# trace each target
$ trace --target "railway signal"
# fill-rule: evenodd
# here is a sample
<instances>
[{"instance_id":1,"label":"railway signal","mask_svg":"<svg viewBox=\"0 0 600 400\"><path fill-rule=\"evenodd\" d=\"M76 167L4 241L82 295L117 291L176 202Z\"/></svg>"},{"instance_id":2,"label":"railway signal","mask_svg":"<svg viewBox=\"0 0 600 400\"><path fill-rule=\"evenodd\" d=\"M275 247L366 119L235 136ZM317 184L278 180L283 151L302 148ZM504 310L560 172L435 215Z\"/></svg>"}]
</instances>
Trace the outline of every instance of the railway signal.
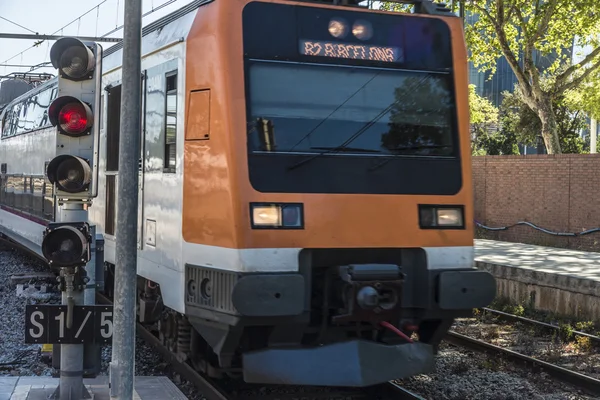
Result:
<instances>
[{"instance_id":1,"label":"railway signal","mask_svg":"<svg viewBox=\"0 0 600 400\"><path fill-rule=\"evenodd\" d=\"M50 55L52 65L58 69L58 95L48 108L48 119L56 129L56 145L53 159L48 162L46 169L47 178L55 188L54 193L56 204L61 206L57 221L48 225L42 241L42 253L52 267L60 268L60 285L62 293L62 306L53 306L48 309L34 311L30 323L39 329L30 329L46 342L61 343L60 352L53 352L60 360L60 383L53 397L62 400L83 398L89 395L83 384L83 373L86 362L99 364L100 356L99 348L94 342L95 330L88 320L96 305L85 303L84 291L89 281L87 274L95 276L95 267L91 251L93 227L88 224L88 215L86 207L97 194L100 101L102 68L102 48L97 43L84 41L69 36L57 41L51 48ZM45 321L59 320L59 324L42 324L34 319L34 315ZM58 313L53 320L48 318L51 313Z\"/></svg>"},{"instance_id":2,"label":"railway signal","mask_svg":"<svg viewBox=\"0 0 600 400\"><path fill-rule=\"evenodd\" d=\"M51 267L57 268L72 267L83 267L90 261L91 255L90 251L92 239L89 226L87 222L73 223L68 222L66 223L50 223L46 229L42 243L42 252Z\"/></svg>"},{"instance_id":3,"label":"railway signal","mask_svg":"<svg viewBox=\"0 0 600 400\"><path fill-rule=\"evenodd\" d=\"M51 104L48 111L49 122L57 128L56 143L56 155L48 164L46 171L48 179L56 188L55 193L57 198L66 201L81 201L86 202L97 195L97 161L99 138L99 119L102 66L102 47L94 42L84 42L68 36L57 41L53 46L50 53L52 65L58 69L58 96Z\"/></svg>"}]
</instances>

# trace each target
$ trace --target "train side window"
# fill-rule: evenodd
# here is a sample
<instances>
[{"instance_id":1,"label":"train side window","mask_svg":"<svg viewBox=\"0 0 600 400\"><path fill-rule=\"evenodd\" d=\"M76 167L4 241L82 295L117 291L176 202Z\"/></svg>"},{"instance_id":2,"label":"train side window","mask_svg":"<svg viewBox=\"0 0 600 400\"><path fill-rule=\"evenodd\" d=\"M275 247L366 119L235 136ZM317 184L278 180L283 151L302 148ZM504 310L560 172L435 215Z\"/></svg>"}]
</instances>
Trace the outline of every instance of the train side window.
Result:
<instances>
[{"instance_id":1,"label":"train side window","mask_svg":"<svg viewBox=\"0 0 600 400\"><path fill-rule=\"evenodd\" d=\"M165 108L166 112L165 125L165 149L164 164L165 172L175 172L176 166L176 150L177 128L177 72L175 71L166 74L166 95Z\"/></svg>"},{"instance_id":2,"label":"train side window","mask_svg":"<svg viewBox=\"0 0 600 400\"><path fill-rule=\"evenodd\" d=\"M5 112L2 118L0 129L2 133L2 137L4 137L6 136L5 132L7 131L7 126L6 122L7 122L8 109L7 112Z\"/></svg>"}]
</instances>

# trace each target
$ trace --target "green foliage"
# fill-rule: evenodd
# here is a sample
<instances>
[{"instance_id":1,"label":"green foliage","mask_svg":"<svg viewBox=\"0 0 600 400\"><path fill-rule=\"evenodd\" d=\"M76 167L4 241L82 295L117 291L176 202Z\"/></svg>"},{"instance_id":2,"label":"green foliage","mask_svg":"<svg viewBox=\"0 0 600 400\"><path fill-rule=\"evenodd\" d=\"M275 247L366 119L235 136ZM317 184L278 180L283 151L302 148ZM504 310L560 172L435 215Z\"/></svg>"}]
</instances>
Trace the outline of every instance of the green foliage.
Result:
<instances>
[{"instance_id":1,"label":"green foliage","mask_svg":"<svg viewBox=\"0 0 600 400\"><path fill-rule=\"evenodd\" d=\"M497 123L498 121L498 109L487 99L477 94L475 85L471 84L469 86L469 95L470 121L471 125L482 129L486 126Z\"/></svg>"},{"instance_id":2,"label":"green foliage","mask_svg":"<svg viewBox=\"0 0 600 400\"><path fill-rule=\"evenodd\" d=\"M568 151L573 151L571 139L559 140L557 118L552 106L557 101L565 101L560 97L581 86L580 103L582 110L596 115L600 114L599 85L600 79L593 79L600 65L600 0L457 0L454 4L462 2L467 13L476 17L473 23L465 24L465 34L471 62L482 71L495 72L497 60L504 55L517 78L524 102L542 121L541 132L549 153L561 153L561 144L565 143ZM571 52L574 44L579 48L587 47L590 51L573 65ZM382 9L401 11L407 7L395 4L384 3Z\"/></svg>"},{"instance_id":3,"label":"green foliage","mask_svg":"<svg viewBox=\"0 0 600 400\"><path fill-rule=\"evenodd\" d=\"M542 57L559 55L547 72L551 75L565 68L571 61L569 50L573 45L582 46L591 45L595 50L599 45L597 36L600 32L598 21L600 17L600 3L595 0L548 0L542 1L520 0L464 0L466 9L480 18L473 24L466 26L465 32L473 63L484 70L493 70L497 59L502 56L513 56L516 60L528 58L534 48Z\"/></svg>"},{"instance_id":4,"label":"green foliage","mask_svg":"<svg viewBox=\"0 0 600 400\"><path fill-rule=\"evenodd\" d=\"M536 114L542 122L540 128L549 153L560 153L564 143L566 152L575 152L580 150L574 137L563 134L561 139L559 132L566 128L558 125L560 109L553 106L564 101L563 95L585 83L600 65L600 3L596 0L549 0L541 1L519 0L463 0L467 9L478 16L478 20L472 24L467 24L465 30L466 38L474 65L482 70L493 71L500 55L506 58L517 78L524 103ZM591 52L576 64L572 63L571 52L573 45L591 47ZM545 60L546 65L539 60Z\"/></svg>"},{"instance_id":5,"label":"green foliage","mask_svg":"<svg viewBox=\"0 0 600 400\"><path fill-rule=\"evenodd\" d=\"M515 136L504 132L497 132L497 128L499 113L498 109L487 99L478 95L475 90L475 85L469 85L469 100L472 148L472 155L476 156L481 155L498 155L519 154Z\"/></svg>"},{"instance_id":6,"label":"green foliage","mask_svg":"<svg viewBox=\"0 0 600 400\"><path fill-rule=\"evenodd\" d=\"M595 73L591 74L587 81L581 84L578 88L569 90L565 92L565 97L572 108L581 110L587 113L591 118L600 119L600 72L596 71Z\"/></svg>"},{"instance_id":7,"label":"green foliage","mask_svg":"<svg viewBox=\"0 0 600 400\"><path fill-rule=\"evenodd\" d=\"M515 87L514 93L503 92L503 101L500 108L500 121L504 131L510 132L515 135L517 142L531 146L537 146L537 137L541 134L542 126L539 116L528 107L519 88ZM587 125L584 114L575 106L573 101L563 95L554 99L552 106L557 122L559 142L563 153L581 153L589 151L589 147L579 135L579 131Z\"/></svg>"}]
</instances>

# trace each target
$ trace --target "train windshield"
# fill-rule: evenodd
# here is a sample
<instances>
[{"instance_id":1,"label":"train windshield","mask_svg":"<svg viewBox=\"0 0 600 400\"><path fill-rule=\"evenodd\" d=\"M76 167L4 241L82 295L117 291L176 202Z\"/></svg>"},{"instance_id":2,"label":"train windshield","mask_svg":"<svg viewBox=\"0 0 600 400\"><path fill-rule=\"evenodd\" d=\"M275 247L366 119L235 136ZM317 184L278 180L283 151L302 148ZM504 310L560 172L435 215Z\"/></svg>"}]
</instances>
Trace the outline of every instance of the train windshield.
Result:
<instances>
[{"instance_id":1,"label":"train windshield","mask_svg":"<svg viewBox=\"0 0 600 400\"><path fill-rule=\"evenodd\" d=\"M249 67L249 143L251 152L302 153L314 153L333 152L340 156L367 155L390 157L403 156L444 157L454 156L453 116L455 112L449 74L350 66L273 62L253 62Z\"/></svg>"},{"instance_id":2,"label":"train windshield","mask_svg":"<svg viewBox=\"0 0 600 400\"><path fill-rule=\"evenodd\" d=\"M450 27L443 19L398 13L391 15L376 12L257 2L250 2L243 12L246 129L238 134L246 136L250 182L256 191L276 193L329 193L454 195L463 187L456 91L454 73L465 73L463 64L455 65ZM269 24L264 24L264 15L269 15Z\"/></svg>"}]
</instances>

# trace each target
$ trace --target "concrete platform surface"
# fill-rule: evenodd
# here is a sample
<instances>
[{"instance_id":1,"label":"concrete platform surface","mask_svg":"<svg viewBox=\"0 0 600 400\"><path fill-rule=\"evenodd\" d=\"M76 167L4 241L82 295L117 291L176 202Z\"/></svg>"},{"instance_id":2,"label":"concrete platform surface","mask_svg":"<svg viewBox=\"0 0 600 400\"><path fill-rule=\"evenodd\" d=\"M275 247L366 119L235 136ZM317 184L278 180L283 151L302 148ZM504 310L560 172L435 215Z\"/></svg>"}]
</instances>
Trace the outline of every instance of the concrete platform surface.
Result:
<instances>
[{"instance_id":1,"label":"concrete platform surface","mask_svg":"<svg viewBox=\"0 0 600 400\"><path fill-rule=\"evenodd\" d=\"M478 239L475 243L475 261L544 272L592 280L600 282L600 253L587 252L517 243L504 242Z\"/></svg>"},{"instance_id":2,"label":"concrete platform surface","mask_svg":"<svg viewBox=\"0 0 600 400\"><path fill-rule=\"evenodd\" d=\"M0 377L0 400L46 400L54 391L58 385L60 379L49 377L27 377ZM187 398L167 377L161 376L137 376L134 382L134 400L187 400ZM108 376L102 376L92 379L84 379L84 383L88 390L93 396L93 400L110 400L110 394L108 386Z\"/></svg>"},{"instance_id":3,"label":"concrete platform surface","mask_svg":"<svg viewBox=\"0 0 600 400\"><path fill-rule=\"evenodd\" d=\"M560 314L596 320L600 320L600 253L587 252L517 243L503 242L488 240L475 240L475 264L478 269L487 270L497 279L497 297L508 299L515 303L526 303L533 308L555 312Z\"/></svg>"}]
</instances>

